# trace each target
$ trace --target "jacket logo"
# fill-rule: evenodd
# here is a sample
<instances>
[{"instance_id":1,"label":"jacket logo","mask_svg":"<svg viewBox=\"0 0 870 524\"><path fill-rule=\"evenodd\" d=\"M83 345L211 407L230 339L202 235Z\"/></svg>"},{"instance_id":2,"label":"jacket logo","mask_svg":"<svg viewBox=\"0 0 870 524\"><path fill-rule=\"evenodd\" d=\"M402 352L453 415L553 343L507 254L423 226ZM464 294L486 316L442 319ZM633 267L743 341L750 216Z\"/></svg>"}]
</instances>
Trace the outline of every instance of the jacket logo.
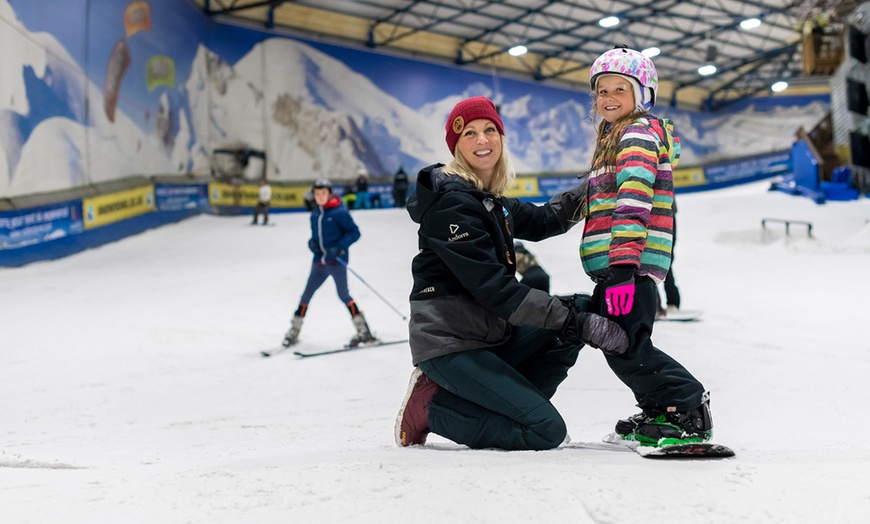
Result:
<instances>
[{"instance_id":1,"label":"jacket logo","mask_svg":"<svg viewBox=\"0 0 870 524\"><path fill-rule=\"evenodd\" d=\"M422 291L421 289L421 293L430 293L435 292L435 290L434 286L430 286L426 288L425 287Z\"/></svg>"},{"instance_id":2,"label":"jacket logo","mask_svg":"<svg viewBox=\"0 0 870 524\"><path fill-rule=\"evenodd\" d=\"M453 242L469 236L469 232L458 233L459 226L455 224L450 224L449 227L450 234L454 236L447 238L448 242Z\"/></svg>"}]
</instances>

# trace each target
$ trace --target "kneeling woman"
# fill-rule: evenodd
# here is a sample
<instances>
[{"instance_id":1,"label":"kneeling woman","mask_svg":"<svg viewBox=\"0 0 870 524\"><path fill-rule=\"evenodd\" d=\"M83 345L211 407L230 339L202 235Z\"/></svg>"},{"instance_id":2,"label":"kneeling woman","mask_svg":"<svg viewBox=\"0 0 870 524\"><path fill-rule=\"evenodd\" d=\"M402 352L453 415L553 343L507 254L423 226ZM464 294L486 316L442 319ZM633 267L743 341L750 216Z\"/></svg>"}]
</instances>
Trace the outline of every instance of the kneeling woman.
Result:
<instances>
[{"instance_id":1,"label":"kneeling woman","mask_svg":"<svg viewBox=\"0 0 870 524\"><path fill-rule=\"evenodd\" d=\"M448 165L435 164L422 170L406 209L418 225L419 252L412 262L413 288L410 298L410 344L414 371L396 422L395 437L400 447L424 443L430 431L468 447L514 450L542 450L557 447L566 438L565 422L549 400L574 364L584 342L615 354L627 348L627 336L619 326L603 317L578 310L570 301L565 302L516 281L514 238L536 241L566 232L584 214L580 208L585 193L578 187L554 197L543 207L502 196L514 179L505 143L503 125L494 105L488 98L476 97L457 103L446 122L446 142L455 159Z\"/></svg>"}]
</instances>

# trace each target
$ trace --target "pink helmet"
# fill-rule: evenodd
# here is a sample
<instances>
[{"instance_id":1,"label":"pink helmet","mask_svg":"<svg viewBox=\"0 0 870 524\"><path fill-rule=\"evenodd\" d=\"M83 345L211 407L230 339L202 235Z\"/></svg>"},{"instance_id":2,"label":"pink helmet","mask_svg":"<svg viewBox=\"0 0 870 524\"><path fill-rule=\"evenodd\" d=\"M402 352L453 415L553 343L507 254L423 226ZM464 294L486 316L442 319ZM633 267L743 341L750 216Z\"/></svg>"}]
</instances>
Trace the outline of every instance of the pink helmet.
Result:
<instances>
[{"instance_id":1,"label":"pink helmet","mask_svg":"<svg viewBox=\"0 0 870 524\"><path fill-rule=\"evenodd\" d=\"M590 69L590 85L593 92L596 88L597 79L604 74L618 74L628 77L637 81L641 88L640 98L636 101L639 107L648 110L656 103L658 80L654 64L649 58L637 51L623 47L618 47L604 53L597 58Z\"/></svg>"}]
</instances>

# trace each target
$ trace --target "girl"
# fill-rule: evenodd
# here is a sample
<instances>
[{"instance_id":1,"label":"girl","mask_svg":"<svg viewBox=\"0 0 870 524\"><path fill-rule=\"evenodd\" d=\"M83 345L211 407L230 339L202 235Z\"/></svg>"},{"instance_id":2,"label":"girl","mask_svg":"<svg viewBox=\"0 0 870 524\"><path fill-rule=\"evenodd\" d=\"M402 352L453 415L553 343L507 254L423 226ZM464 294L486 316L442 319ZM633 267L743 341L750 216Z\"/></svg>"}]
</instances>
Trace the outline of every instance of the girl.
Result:
<instances>
[{"instance_id":1,"label":"girl","mask_svg":"<svg viewBox=\"0 0 870 524\"><path fill-rule=\"evenodd\" d=\"M673 236L673 192L672 169L679 157L679 140L674 136L672 123L649 114L657 93L657 75L652 61L637 51L618 47L603 54L593 64L589 74L594 103L593 112L601 116L595 152L587 184L586 219L580 250L583 268L596 283L592 298L593 310L610 318L624 328L629 338L629 349L621 355L606 355L609 366L633 392L642 412L616 423L616 432L622 439L638 441L643 445L665 445L709 440L713 434L708 395L701 384L680 364L653 345L651 335L656 312L656 284L663 281L671 263Z\"/></svg>"},{"instance_id":2,"label":"girl","mask_svg":"<svg viewBox=\"0 0 870 524\"><path fill-rule=\"evenodd\" d=\"M499 448L509 450L540 450L558 447L566 437L565 421L549 401L575 361L584 342L614 353L624 350L628 341L620 327L598 315L577 311L574 306L521 283L515 278L514 236L535 241L566 232L573 225L572 214L582 203L580 187L556 196L542 207L502 196L513 180L501 120L493 103L485 97L474 97L457 103L446 122L446 141L454 160L446 166L436 163L419 172L416 189L406 206L411 217L418 225L419 252L412 262L413 286L410 298L410 345L414 370L394 427L398 446L423 445L430 431L473 448Z\"/></svg>"}]
</instances>

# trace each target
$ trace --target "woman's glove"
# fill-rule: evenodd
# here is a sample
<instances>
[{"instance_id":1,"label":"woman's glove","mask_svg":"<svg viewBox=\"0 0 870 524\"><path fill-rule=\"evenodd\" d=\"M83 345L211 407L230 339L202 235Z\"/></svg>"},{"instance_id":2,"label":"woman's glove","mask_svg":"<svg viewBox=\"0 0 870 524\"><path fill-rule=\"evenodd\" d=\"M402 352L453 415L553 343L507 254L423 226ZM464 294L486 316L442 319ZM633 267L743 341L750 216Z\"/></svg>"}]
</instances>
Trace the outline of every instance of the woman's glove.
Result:
<instances>
[{"instance_id":1,"label":"woman's glove","mask_svg":"<svg viewBox=\"0 0 870 524\"><path fill-rule=\"evenodd\" d=\"M627 335L621 327L611 320L596 314L578 311L574 308L569 307L569 314L558 336L558 342L584 343L601 350L605 353L612 355L620 355L626 351L629 343Z\"/></svg>"}]
</instances>

